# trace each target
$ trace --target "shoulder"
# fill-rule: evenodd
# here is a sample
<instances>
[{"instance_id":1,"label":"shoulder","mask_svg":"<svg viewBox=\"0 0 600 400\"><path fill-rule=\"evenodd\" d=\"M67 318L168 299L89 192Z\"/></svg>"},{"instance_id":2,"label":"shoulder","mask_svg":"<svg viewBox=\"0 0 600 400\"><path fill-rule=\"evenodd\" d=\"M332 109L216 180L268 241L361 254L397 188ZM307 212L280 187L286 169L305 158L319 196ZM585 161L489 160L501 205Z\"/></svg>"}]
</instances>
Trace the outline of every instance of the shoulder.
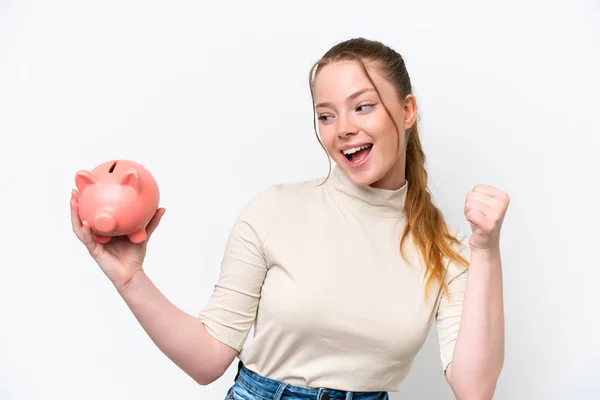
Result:
<instances>
[{"instance_id":1,"label":"shoulder","mask_svg":"<svg viewBox=\"0 0 600 400\"><path fill-rule=\"evenodd\" d=\"M268 185L255 193L246 205L246 208L262 209L267 208L272 209L273 207L278 208L287 206L290 202L307 200L319 192L321 179L311 179L307 180L284 183L275 183Z\"/></svg>"},{"instance_id":2,"label":"shoulder","mask_svg":"<svg viewBox=\"0 0 600 400\"><path fill-rule=\"evenodd\" d=\"M320 190L319 183L323 180L319 179L311 179L307 180L284 183L272 183L255 192L245 204L240 214L238 219L242 219L248 222L260 223L262 225L270 225L274 219L288 211L298 210L299 205L304 204Z\"/></svg>"}]
</instances>

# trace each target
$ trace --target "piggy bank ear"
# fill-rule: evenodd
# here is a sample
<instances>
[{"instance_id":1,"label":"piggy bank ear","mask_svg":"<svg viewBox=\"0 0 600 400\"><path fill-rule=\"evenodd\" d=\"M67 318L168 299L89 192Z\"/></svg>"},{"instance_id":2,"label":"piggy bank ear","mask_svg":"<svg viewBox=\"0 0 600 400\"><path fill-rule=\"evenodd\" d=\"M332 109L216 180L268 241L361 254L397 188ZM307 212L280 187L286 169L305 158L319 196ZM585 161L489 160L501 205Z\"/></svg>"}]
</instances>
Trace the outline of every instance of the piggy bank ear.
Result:
<instances>
[{"instance_id":1,"label":"piggy bank ear","mask_svg":"<svg viewBox=\"0 0 600 400\"><path fill-rule=\"evenodd\" d=\"M94 175L94 174L89 171L85 170L81 170L83 171L78 171L75 176L75 182L79 192L81 192L89 185L93 185L96 183L96 179Z\"/></svg>"},{"instance_id":2,"label":"piggy bank ear","mask_svg":"<svg viewBox=\"0 0 600 400\"><path fill-rule=\"evenodd\" d=\"M133 188L136 192L141 192L140 179L139 175L134 169L130 170L125 174L121 180L121 185L129 186Z\"/></svg>"}]
</instances>

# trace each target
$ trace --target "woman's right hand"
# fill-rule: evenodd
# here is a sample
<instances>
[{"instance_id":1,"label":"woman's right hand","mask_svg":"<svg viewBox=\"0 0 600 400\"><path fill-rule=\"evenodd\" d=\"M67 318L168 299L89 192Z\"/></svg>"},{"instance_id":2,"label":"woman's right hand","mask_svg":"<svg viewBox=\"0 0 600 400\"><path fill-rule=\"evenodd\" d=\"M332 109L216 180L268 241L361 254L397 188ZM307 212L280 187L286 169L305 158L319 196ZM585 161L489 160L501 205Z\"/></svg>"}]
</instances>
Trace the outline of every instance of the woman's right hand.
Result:
<instances>
[{"instance_id":1,"label":"woman's right hand","mask_svg":"<svg viewBox=\"0 0 600 400\"><path fill-rule=\"evenodd\" d=\"M85 246L90 254L105 274L119 291L124 288L131 282L138 272L142 272L144 258L145 258L148 240L158 225L165 211L165 208L159 208L149 223L146 228L148 238L142 243L132 243L127 236L113 237L108 243L102 244L95 242L92 235L89 224L81 221L78 212L78 206L79 192L73 189L70 202L72 227L74 232L78 238Z\"/></svg>"}]
</instances>

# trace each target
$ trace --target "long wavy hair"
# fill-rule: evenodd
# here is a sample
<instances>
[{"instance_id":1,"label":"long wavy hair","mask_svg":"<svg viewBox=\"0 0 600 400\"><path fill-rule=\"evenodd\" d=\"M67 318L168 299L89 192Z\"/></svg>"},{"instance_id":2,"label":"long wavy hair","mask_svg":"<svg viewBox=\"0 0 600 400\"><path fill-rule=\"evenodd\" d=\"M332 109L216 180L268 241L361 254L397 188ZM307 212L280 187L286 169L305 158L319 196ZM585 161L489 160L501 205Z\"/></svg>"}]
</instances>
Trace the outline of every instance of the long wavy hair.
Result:
<instances>
[{"instance_id":1,"label":"long wavy hair","mask_svg":"<svg viewBox=\"0 0 600 400\"><path fill-rule=\"evenodd\" d=\"M419 136L417 121L406 132L406 178L409 183L404 209L407 220L399 245L400 254L406 260L403 245L406 239L410 236L424 260L426 281L425 295L436 280L447 291L447 286L444 280L445 271L444 258L466 265L468 261L453 249L452 244L460 245L460 241L449 233L448 227L440 210L434 205L428 186L428 174L425 167L426 159ZM309 83L313 105L313 118L315 134L329 161L329 172L325 181L329 178L331 171L331 159L318 133L317 128L314 92L314 80L319 71L327 64L342 61L357 61L362 67L364 72L377 92L388 115L394 123L400 139L400 130L366 68L365 61L370 62L377 66L378 71L394 85L400 99L404 99L407 95L412 94L412 84L403 59L401 55L381 42L362 38L354 38L337 44L330 49L310 68ZM397 156L405 149L399 147Z\"/></svg>"}]
</instances>

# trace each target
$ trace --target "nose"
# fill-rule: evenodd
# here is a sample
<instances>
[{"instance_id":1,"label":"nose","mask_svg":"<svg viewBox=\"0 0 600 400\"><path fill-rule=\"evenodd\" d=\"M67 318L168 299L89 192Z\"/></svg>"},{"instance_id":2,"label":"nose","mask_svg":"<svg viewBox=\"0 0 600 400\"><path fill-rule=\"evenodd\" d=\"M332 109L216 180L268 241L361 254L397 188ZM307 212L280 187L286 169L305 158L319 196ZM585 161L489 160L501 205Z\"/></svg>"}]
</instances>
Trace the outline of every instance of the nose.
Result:
<instances>
[{"instance_id":1,"label":"nose","mask_svg":"<svg viewBox=\"0 0 600 400\"><path fill-rule=\"evenodd\" d=\"M116 226L116 221L114 217L111 213L106 210L104 210L96 214L94 221L94 226L96 230L102 233L108 233L114 230Z\"/></svg>"},{"instance_id":2,"label":"nose","mask_svg":"<svg viewBox=\"0 0 600 400\"><path fill-rule=\"evenodd\" d=\"M351 118L340 115L338 118L337 135L339 139L345 139L350 136L356 135L358 133L358 129L353 122Z\"/></svg>"}]
</instances>

